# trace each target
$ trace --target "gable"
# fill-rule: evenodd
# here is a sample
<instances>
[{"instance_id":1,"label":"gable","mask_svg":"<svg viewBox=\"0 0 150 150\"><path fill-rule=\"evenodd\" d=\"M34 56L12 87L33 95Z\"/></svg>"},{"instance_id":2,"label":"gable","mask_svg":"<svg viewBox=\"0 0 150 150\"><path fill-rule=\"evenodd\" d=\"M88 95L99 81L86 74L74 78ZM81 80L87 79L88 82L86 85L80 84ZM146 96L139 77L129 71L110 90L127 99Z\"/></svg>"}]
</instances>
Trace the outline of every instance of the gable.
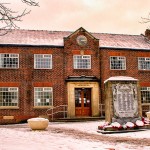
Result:
<instances>
[{"instance_id":1,"label":"gable","mask_svg":"<svg viewBox=\"0 0 150 150\"><path fill-rule=\"evenodd\" d=\"M81 27L67 37L65 38L71 38L71 37L80 33L81 33L88 36L93 39L96 39L92 34L87 31L82 27Z\"/></svg>"},{"instance_id":2,"label":"gable","mask_svg":"<svg viewBox=\"0 0 150 150\"><path fill-rule=\"evenodd\" d=\"M64 47L67 51L68 53L71 50L80 50L78 51L84 50L84 52L88 50L92 51L99 48L99 40L95 38L92 34L88 32L82 27L80 27L80 28L68 36L69 37L64 38Z\"/></svg>"}]
</instances>

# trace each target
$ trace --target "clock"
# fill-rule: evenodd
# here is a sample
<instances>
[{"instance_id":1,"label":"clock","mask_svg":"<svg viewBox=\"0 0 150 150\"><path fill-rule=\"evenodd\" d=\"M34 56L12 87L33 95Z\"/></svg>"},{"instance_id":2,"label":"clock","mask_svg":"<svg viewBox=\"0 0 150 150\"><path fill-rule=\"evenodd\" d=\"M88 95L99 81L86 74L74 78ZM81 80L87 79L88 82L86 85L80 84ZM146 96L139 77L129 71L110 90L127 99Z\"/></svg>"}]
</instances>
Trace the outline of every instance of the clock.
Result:
<instances>
[{"instance_id":1,"label":"clock","mask_svg":"<svg viewBox=\"0 0 150 150\"><path fill-rule=\"evenodd\" d=\"M83 35L79 35L76 40L77 40L78 45L83 46L85 46L87 43L87 38Z\"/></svg>"}]
</instances>

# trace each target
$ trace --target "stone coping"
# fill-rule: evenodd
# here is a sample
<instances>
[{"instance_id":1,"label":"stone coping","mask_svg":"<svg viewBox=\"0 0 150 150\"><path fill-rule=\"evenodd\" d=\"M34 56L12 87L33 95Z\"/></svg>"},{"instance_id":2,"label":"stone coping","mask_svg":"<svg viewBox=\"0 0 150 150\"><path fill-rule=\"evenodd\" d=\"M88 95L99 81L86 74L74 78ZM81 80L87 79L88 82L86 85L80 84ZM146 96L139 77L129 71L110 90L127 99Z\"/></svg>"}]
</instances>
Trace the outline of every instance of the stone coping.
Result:
<instances>
[{"instance_id":1,"label":"stone coping","mask_svg":"<svg viewBox=\"0 0 150 150\"><path fill-rule=\"evenodd\" d=\"M109 81L138 81L138 80L132 77L124 76L115 76L111 77L104 81L104 83L105 83Z\"/></svg>"}]
</instances>

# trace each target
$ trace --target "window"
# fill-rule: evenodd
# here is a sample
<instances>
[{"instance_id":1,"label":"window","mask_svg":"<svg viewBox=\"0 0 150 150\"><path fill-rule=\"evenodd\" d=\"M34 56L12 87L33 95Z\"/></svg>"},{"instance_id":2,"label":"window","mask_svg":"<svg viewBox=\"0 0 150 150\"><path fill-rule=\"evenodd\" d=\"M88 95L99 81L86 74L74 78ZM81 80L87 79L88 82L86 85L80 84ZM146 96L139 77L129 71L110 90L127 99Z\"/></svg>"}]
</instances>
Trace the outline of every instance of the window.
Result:
<instances>
[{"instance_id":1,"label":"window","mask_svg":"<svg viewBox=\"0 0 150 150\"><path fill-rule=\"evenodd\" d=\"M147 57L139 57L138 60L138 69L141 70L150 70L150 56L149 58Z\"/></svg>"},{"instance_id":2,"label":"window","mask_svg":"<svg viewBox=\"0 0 150 150\"><path fill-rule=\"evenodd\" d=\"M35 54L34 57L34 68L37 69L52 69L52 55L50 54Z\"/></svg>"},{"instance_id":3,"label":"window","mask_svg":"<svg viewBox=\"0 0 150 150\"><path fill-rule=\"evenodd\" d=\"M18 88L14 87L0 87L0 106L18 106Z\"/></svg>"},{"instance_id":4,"label":"window","mask_svg":"<svg viewBox=\"0 0 150 150\"><path fill-rule=\"evenodd\" d=\"M35 88L34 89L34 106L52 106L53 104L53 97L52 94L53 96L52 89L51 87L37 87Z\"/></svg>"},{"instance_id":5,"label":"window","mask_svg":"<svg viewBox=\"0 0 150 150\"><path fill-rule=\"evenodd\" d=\"M141 97L142 103L150 103L150 87L141 87Z\"/></svg>"},{"instance_id":6,"label":"window","mask_svg":"<svg viewBox=\"0 0 150 150\"><path fill-rule=\"evenodd\" d=\"M110 57L110 69L111 69L114 70L112 69L117 70L126 70L126 58L125 57L117 56L112 56L114 57Z\"/></svg>"},{"instance_id":7,"label":"window","mask_svg":"<svg viewBox=\"0 0 150 150\"><path fill-rule=\"evenodd\" d=\"M19 66L19 54L0 54L0 68L18 68Z\"/></svg>"},{"instance_id":8,"label":"window","mask_svg":"<svg viewBox=\"0 0 150 150\"><path fill-rule=\"evenodd\" d=\"M74 55L74 59L73 57L74 61L74 69L91 69L91 56L89 55Z\"/></svg>"}]
</instances>

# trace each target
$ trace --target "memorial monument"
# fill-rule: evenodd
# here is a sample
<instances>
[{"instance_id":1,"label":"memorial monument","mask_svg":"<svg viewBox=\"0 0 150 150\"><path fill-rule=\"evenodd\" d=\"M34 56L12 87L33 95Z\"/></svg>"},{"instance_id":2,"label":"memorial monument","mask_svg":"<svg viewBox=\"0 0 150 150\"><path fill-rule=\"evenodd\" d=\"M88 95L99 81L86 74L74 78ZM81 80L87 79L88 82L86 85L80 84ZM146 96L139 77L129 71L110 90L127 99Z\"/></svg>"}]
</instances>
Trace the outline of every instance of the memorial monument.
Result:
<instances>
[{"instance_id":1,"label":"memorial monument","mask_svg":"<svg viewBox=\"0 0 150 150\"><path fill-rule=\"evenodd\" d=\"M122 132L132 132L150 129L150 121L142 117L141 95L140 90L139 82L138 80L131 77L117 76L115 77L111 77L104 82L105 86L105 120L104 124L103 121L98 127L98 132L105 134Z\"/></svg>"},{"instance_id":2,"label":"memorial monument","mask_svg":"<svg viewBox=\"0 0 150 150\"><path fill-rule=\"evenodd\" d=\"M124 123L130 122L134 123L138 120L141 120L142 114L141 99L140 92L140 88L138 80L131 77L118 76L116 77L111 77L104 82L105 86L105 97L106 95L105 102L105 120L108 122L117 122L121 124L126 124Z\"/></svg>"}]
</instances>

